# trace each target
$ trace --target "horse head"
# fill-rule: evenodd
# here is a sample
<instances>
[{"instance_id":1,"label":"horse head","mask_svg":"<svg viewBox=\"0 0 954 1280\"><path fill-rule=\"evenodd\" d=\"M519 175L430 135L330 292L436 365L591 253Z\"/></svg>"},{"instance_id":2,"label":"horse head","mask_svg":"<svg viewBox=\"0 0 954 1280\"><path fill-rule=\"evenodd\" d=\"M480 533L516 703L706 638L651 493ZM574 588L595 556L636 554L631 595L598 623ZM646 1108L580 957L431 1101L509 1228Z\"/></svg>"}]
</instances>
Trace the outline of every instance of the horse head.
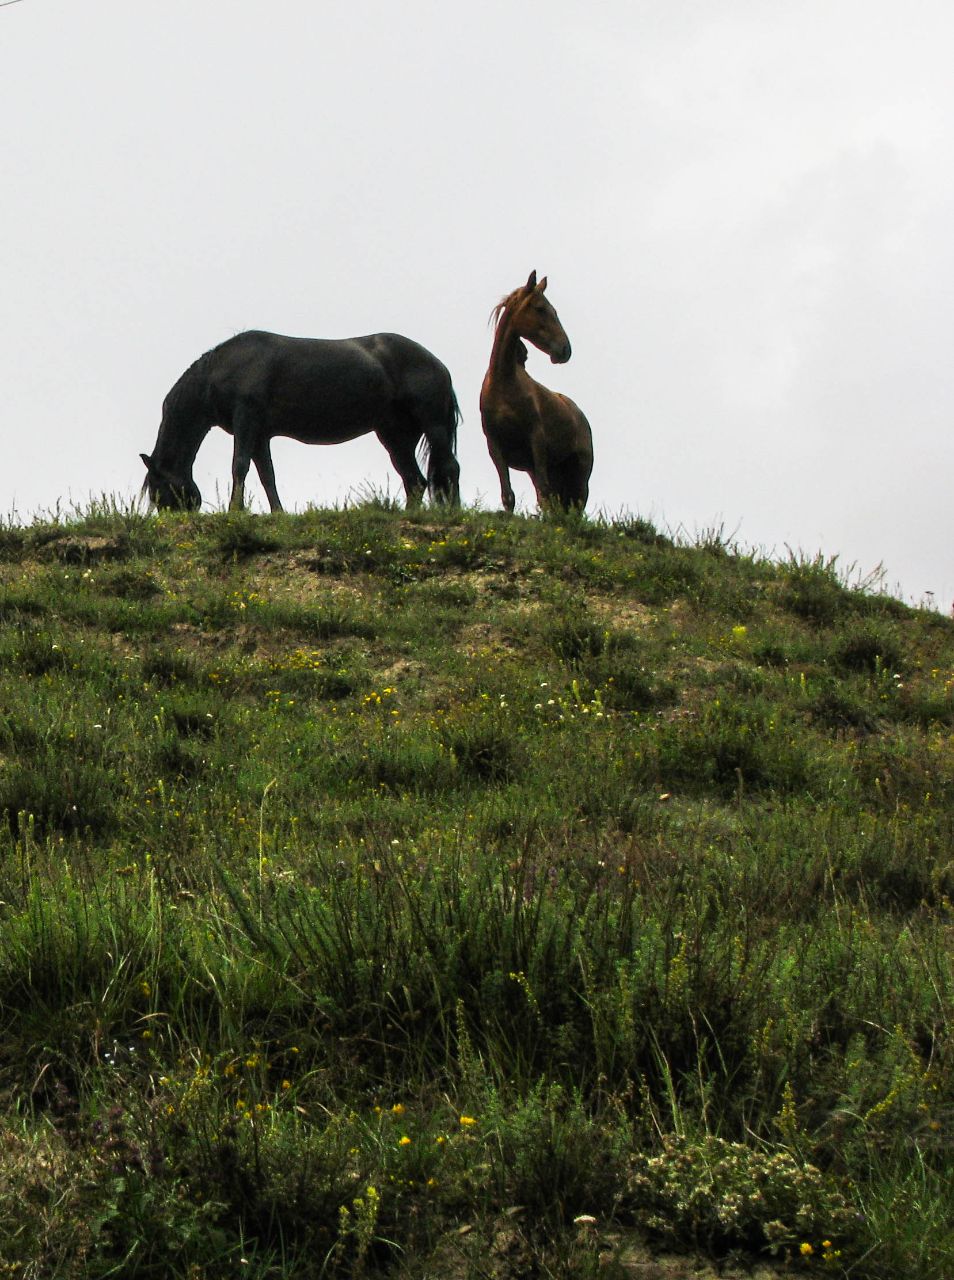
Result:
<instances>
[{"instance_id":1,"label":"horse head","mask_svg":"<svg viewBox=\"0 0 954 1280\"><path fill-rule=\"evenodd\" d=\"M515 333L549 355L552 363L565 363L571 357L571 344L554 308L544 296L547 285L546 276L537 282L536 271L532 271L525 286L516 290L507 300L507 308Z\"/></svg>"},{"instance_id":2,"label":"horse head","mask_svg":"<svg viewBox=\"0 0 954 1280\"><path fill-rule=\"evenodd\" d=\"M171 476L165 469L155 462L154 457L142 453L140 455L147 469L147 473L142 489L142 493L147 493L151 504L160 509L198 510L201 506L202 498L199 489L190 475L184 479Z\"/></svg>"}]
</instances>

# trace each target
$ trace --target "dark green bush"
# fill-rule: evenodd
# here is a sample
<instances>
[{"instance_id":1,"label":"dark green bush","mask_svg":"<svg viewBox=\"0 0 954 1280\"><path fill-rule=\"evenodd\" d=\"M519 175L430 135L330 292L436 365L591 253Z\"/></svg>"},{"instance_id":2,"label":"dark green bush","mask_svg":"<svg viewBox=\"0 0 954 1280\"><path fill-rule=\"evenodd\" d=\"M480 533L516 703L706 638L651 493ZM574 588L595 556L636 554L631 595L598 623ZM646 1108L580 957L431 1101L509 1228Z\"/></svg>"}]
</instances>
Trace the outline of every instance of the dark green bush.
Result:
<instances>
[{"instance_id":1,"label":"dark green bush","mask_svg":"<svg viewBox=\"0 0 954 1280\"><path fill-rule=\"evenodd\" d=\"M833 662L844 672L865 672L873 674L882 671L889 673L902 672L905 666L903 649L896 635L883 626L876 626L871 623L863 623L848 628L835 638L832 649Z\"/></svg>"}]
</instances>

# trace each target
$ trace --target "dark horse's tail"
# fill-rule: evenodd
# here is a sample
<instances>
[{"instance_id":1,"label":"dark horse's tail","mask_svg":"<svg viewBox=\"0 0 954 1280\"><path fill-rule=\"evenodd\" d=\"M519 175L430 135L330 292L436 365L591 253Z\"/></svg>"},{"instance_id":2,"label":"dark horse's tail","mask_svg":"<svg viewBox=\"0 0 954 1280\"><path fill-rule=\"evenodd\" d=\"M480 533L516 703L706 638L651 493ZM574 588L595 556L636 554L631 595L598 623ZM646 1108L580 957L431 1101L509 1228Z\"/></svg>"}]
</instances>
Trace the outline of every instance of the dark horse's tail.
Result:
<instances>
[{"instance_id":1,"label":"dark horse's tail","mask_svg":"<svg viewBox=\"0 0 954 1280\"><path fill-rule=\"evenodd\" d=\"M457 428L462 416L453 386L448 382L446 403L438 419L429 423L425 426L420 448L422 460L426 465L428 490L432 500L456 504L460 502L459 483L459 466L456 456Z\"/></svg>"}]
</instances>

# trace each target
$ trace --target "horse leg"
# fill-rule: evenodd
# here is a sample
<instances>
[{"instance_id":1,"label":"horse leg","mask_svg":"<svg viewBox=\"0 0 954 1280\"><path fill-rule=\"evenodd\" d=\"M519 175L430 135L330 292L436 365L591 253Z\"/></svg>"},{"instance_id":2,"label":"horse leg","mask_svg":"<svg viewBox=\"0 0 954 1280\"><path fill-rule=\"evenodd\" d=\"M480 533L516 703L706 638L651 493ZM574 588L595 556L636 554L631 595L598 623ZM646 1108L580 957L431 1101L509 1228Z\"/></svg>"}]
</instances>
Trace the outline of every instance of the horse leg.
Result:
<instances>
[{"instance_id":1,"label":"horse leg","mask_svg":"<svg viewBox=\"0 0 954 1280\"><path fill-rule=\"evenodd\" d=\"M588 473L582 467L576 466L572 479L565 489L568 505L582 512L585 508L588 498Z\"/></svg>"},{"instance_id":2,"label":"horse leg","mask_svg":"<svg viewBox=\"0 0 954 1280\"><path fill-rule=\"evenodd\" d=\"M563 479L563 491L567 506L571 506L581 512L585 509L589 494L589 483L593 466L592 447L579 450L564 466Z\"/></svg>"},{"instance_id":3,"label":"horse leg","mask_svg":"<svg viewBox=\"0 0 954 1280\"><path fill-rule=\"evenodd\" d=\"M229 505L229 511L242 511L245 507L244 495L245 485L245 479L247 475L250 463L249 455L240 453L237 442L233 452L232 473L232 486Z\"/></svg>"},{"instance_id":4,"label":"horse leg","mask_svg":"<svg viewBox=\"0 0 954 1280\"><path fill-rule=\"evenodd\" d=\"M584 510L588 497L588 489L589 469L575 456L567 460L559 469L556 477L555 496L556 500L564 511L576 510L580 512Z\"/></svg>"},{"instance_id":5,"label":"horse leg","mask_svg":"<svg viewBox=\"0 0 954 1280\"><path fill-rule=\"evenodd\" d=\"M428 469L428 483L433 497L440 503L460 504L459 482L460 468L453 451L450 447L432 440L429 445L430 453Z\"/></svg>"},{"instance_id":6,"label":"horse leg","mask_svg":"<svg viewBox=\"0 0 954 1280\"><path fill-rule=\"evenodd\" d=\"M277 491L270 449L270 442L267 438L260 446L253 456L255 466L269 502L270 510L274 512L283 510Z\"/></svg>"},{"instance_id":7,"label":"horse leg","mask_svg":"<svg viewBox=\"0 0 954 1280\"><path fill-rule=\"evenodd\" d=\"M552 505L554 498L554 491L549 472L549 465L545 449L533 448L533 455L534 466L531 475L536 493L538 505L542 513Z\"/></svg>"},{"instance_id":8,"label":"horse leg","mask_svg":"<svg viewBox=\"0 0 954 1280\"><path fill-rule=\"evenodd\" d=\"M404 485L406 496L406 506L411 507L419 506L426 490L426 479L418 465L415 451L417 441L407 437L396 437L377 432L378 437L388 453L392 463Z\"/></svg>"},{"instance_id":9,"label":"horse leg","mask_svg":"<svg viewBox=\"0 0 954 1280\"><path fill-rule=\"evenodd\" d=\"M417 452L419 442L423 436L423 452L426 457L426 486L433 500L440 503L460 504L459 481L460 469L455 452L457 423L460 412L446 370L437 387L423 388L395 404L395 419L403 437L414 442L413 447Z\"/></svg>"},{"instance_id":10,"label":"horse leg","mask_svg":"<svg viewBox=\"0 0 954 1280\"><path fill-rule=\"evenodd\" d=\"M488 437L488 449L492 461L497 471L500 482L502 506L507 513L513 513L515 506L515 494L511 484L509 468L499 447Z\"/></svg>"},{"instance_id":11,"label":"horse leg","mask_svg":"<svg viewBox=\"0 0 954 1280\"><path fill-rule=\"evenodd\" d=\"M234 439L232 466L232 487L229 505L230 510L245 510L245 482L254 453L259 454L254 444L258 436L260 419L253 407L247 404L239 404L234 413L231 428Z\"/></svg>"},{"instance_id":12,"label":"horse leg","mask_svg":"<svg viewBox=\"0 0 954 1280\"><path fill-rule=\"evenodd\" d=\"M456 432L453 426L449 429L442 427L426 426L424 432L427 455L427 485L433 499L441 503L460 504L459 484L460 468L454 450L453 443Z\"/></svg>"}]
</instances>

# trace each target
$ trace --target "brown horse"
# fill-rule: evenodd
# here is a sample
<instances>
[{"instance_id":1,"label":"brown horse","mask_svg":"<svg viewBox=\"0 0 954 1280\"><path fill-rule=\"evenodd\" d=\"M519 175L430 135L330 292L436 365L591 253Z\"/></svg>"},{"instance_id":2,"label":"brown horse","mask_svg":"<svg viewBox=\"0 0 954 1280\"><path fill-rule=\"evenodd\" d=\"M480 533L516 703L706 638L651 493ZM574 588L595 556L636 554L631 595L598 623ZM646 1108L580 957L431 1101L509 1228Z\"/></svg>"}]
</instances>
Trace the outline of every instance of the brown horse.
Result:
<instances>
[{"instance_id":1,"label":"brown horse","mask_svg":"<svg viewBox=\"0 0 954 1280\"><path fill-rule=\"evenodd\" d=\"M481 390L480 411L489 451L500 478L502 503L508 513L514 510L515 498L509 475L510 467L530 474L541 509L556 504L566 510L585 507L593 459L591 427L583 413L570 398L546 388L527 375L525 339L550 356L552 363L565 363L571 356L571 346L555 310L545 297L546 276L538 283L535 270L524 286L517 288L495 307L490 318L497 323L490 362Z\"/></svg>"}]
</instances>

